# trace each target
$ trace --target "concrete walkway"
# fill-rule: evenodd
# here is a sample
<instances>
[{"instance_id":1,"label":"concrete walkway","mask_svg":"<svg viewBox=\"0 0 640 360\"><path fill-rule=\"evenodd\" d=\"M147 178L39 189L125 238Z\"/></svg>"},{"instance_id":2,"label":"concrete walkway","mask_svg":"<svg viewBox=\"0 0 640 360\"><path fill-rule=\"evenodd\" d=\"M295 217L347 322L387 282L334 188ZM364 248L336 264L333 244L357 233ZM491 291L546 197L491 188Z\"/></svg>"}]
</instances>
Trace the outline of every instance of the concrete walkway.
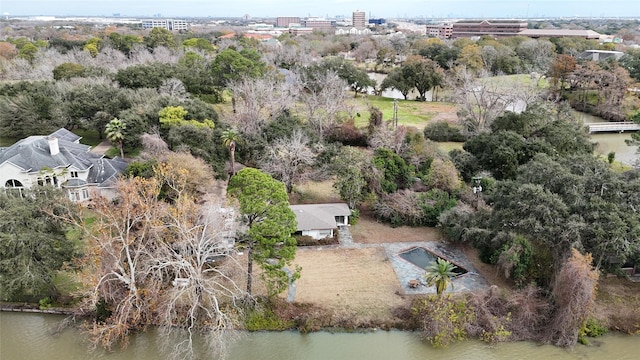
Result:
<instances>
[{"instance_id":1,"label":"concrete walkway","mask_svg":"<svg viewBox=\"0 0 640 360\"><path fill-rule=\"evenodd\" d=\"M107 140L103 140L101 143L91 148L90 152L97 154L103 155L112 147L111 143Z\"/></svg>"}]
</instances>

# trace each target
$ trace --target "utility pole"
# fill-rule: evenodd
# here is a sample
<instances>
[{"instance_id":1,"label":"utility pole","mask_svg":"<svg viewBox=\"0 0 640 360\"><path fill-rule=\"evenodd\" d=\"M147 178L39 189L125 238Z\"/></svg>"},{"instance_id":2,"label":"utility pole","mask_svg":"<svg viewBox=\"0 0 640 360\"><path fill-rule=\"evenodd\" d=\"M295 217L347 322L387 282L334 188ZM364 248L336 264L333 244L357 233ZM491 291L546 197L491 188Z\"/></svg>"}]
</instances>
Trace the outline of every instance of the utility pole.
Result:
<instances>
[{"instance_id":1,"label":"utility pole","mask_svg":"<svg viewBox=\"0 0 640 360\"><path fill-rule=\"evenodd\" d=\"M393 125L396 129L398 125L398 101L395 97L394 99L393 104Z\"/></svg>"}]
</instances>

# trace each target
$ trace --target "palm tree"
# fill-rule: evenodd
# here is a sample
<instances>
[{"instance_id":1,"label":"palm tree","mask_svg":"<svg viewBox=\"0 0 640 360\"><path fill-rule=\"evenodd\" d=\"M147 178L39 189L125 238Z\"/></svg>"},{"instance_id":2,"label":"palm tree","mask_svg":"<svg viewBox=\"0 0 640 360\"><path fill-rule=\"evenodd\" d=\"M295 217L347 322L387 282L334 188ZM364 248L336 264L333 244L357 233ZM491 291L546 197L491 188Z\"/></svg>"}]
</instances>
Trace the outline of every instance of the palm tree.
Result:
<instances>
[{"instance_id":1,"label":"palm tree","mask_svg":"<svg viewBox=\"0 0 640 360\"><path fill-rule=\"evenodd\" d=\"M429 264L425 269L426 270L425 277L428 286L436 286L437 295L441 295L445 291L450 283L453 289L453 284L450 279L456 275L453 271L456 269L456 266L446 260L438 258Z\"/></svg>"},{"instance_id":2,"label":"palm tree","mask_svg":"<svg viewBox=\"0 0 640 360\"><path fill-rule=\"evenodd\" d=\"M230 154L231 173L230 176L235 175L235 151L236 145L241 139L240 134L233 129L229 129L222 132L221 139L224 146L228 147Z\"/></svg>"},{"instance_id":3,"label":"palm tree","mask_svg":"<svg viewBox=\"0 0 640 360\"><path fill-rule=\"evenodd\" d=\"M126 128L126 124L122 121L117 118L113 118L106 126L106 135L108 139L111 143L117 143L120 151L121 157L124 158L123 149L124 131Z\"/></svg>"}]
</instances>

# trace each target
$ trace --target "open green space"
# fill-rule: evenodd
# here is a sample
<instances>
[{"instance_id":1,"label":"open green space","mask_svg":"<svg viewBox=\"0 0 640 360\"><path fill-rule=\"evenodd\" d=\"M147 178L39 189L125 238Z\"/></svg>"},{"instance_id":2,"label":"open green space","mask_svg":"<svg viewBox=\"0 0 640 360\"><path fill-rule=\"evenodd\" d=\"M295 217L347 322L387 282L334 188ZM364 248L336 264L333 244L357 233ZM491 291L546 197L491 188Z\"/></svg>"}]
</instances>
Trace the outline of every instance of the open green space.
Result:
<instances>
[{"instance_id":1,"label":"open green space","mask_svg":"<svg viewBox=\"0 0 640 360\"><path fill-rule=\"evenodd\" d=\"M413 126L418 128L422 128L437 115L441 113L455 113L455 107L453 104L436 102L422 102L410 100L397 100L398 108L398 125ZM379 96L365 95L349 100L355 108L356 113L355 120L355 125L359 127L367 126L370 114L369 109L370 106L378 108L383 112L383 121L389 121L393 119L394 109L394 99Z\"/></svg>"}]
</instances>

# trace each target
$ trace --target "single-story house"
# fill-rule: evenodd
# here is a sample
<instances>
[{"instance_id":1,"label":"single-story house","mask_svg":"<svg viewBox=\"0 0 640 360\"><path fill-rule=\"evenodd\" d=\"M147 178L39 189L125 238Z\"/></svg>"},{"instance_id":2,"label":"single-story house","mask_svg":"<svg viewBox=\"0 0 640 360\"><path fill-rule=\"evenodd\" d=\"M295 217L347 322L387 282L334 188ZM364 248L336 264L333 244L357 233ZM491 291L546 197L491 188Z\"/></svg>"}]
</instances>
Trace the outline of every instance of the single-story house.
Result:
<instances>
[{"instance_id":1,"label":"single-story house","mask_svg":"<svg viewBox=\"0 0 640 360\"><path fill-rule=\"evenodd\" d=\"M117 157L112 159L106 158L102 155L90 152L90 146L79 143L81 137L63 128L49 135L41 136L30 136L17 142L9 147L0 148L0 189L6 191L11 190L20 192L37 185L51 185L58 188L64 189L70 199L74 201L85 201L91 199L94 192L111 199L115 194L113 187L115 178L126 169L128 163Z\"/></svg>"},{"instance_id":2,"label":"single-story house","mask_svg":"<svg viewBox=\"0 0 640 360\"><path fill-rule=\"evenodd\" d=\"M291 210L295 213L297 222L297 229L296 233L305 236L309 236L315 239L321 239L334 236L334 230L340 226L344 226L348 225L348 217L352 214L346 203L329 203L327 204L312 204L290 205Z\"/></svg>"}]
</instances>

